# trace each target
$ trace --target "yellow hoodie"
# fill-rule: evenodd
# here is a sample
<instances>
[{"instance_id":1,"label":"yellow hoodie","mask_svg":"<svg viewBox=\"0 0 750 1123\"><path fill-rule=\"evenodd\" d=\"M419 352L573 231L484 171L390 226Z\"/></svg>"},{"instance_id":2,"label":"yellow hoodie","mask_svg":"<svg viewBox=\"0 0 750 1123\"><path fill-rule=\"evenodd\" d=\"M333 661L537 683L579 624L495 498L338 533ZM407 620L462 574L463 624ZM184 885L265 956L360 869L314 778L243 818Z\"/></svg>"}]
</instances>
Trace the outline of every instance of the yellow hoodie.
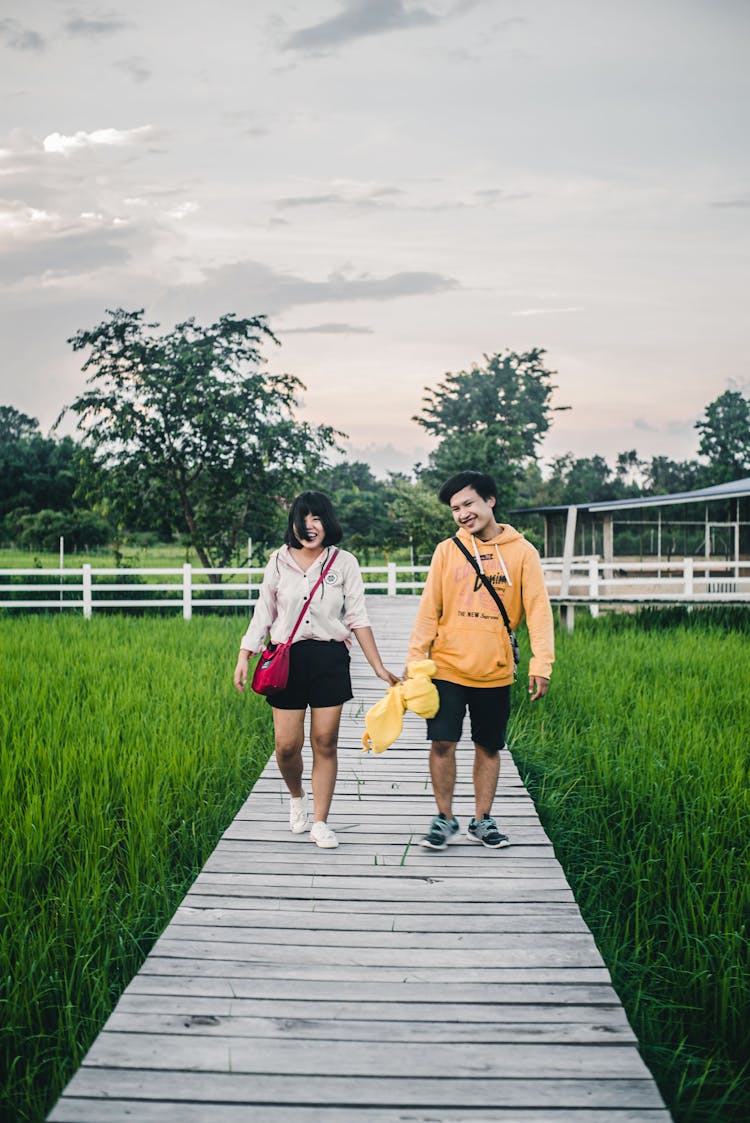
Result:
<instances>
[{"instance_id":1,"label":"yellow hoodie","mask_svg":"<svg viewBox=\"0 0 750 1123\"><path fill-rule=\"evenodd\" d=\"M472 566L451 539L440 542L433 556L410 641L407 661L430 657L437 666L435 678L475 687L492 687L510 684L514 678L514 663L507 630L495 602ZM532 649L528 674L549 678L554 657L553 619L538 552L521 534L509 525L504 525L498 535L487 542L480 541L463 528L458 528L458 536L475 559L479 556L482 568L502 600L514 631L525 615Z\"/></svg>"}]
</instances>

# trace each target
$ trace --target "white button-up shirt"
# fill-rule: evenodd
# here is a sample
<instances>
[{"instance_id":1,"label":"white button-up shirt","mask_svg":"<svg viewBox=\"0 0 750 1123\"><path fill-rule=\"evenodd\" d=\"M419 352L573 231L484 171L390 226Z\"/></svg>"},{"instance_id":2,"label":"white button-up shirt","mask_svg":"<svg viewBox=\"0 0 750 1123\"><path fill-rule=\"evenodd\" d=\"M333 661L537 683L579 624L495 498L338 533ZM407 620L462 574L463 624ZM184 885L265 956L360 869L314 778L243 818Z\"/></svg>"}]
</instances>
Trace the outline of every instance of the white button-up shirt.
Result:
<instances>
[{"instance_id":1,"label":"white button-up shirt","mask_svg":"<svg viewBox=\"0 0 750 1123\"><path fill-rule=\"evenodd\" d=\"M364 587L358 562L351 553L341 550L310 602L310 594L331 555L332 547L327 548L306 572L301 568L294 557L299 552L284 545L272 554L266 568L257 603L249 626L240 643L241 648L254 653L264 647L268 633L273 644L286 642L304 604L309 606L294 636L294 641L309 639L343 642L350 646L352 629L370 625L366 609Z\"/></svg>"}]
</instances>

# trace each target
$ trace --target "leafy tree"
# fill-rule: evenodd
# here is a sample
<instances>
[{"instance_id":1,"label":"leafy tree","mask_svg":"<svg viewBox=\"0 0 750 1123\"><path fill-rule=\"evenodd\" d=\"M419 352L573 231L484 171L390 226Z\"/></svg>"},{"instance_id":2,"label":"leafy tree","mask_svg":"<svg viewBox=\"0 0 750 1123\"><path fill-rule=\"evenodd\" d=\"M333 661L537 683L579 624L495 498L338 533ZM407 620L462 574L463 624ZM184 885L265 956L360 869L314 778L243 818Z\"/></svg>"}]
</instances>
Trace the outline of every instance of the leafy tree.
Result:
<instances>
[{"instance_id":1,"label":"leafy tree","mask_svg":"<svg viewBox=\"0 0 750 1123\"><path fill-rule=\"evenodd\" d=\"M711 467L712 483L727 482L750 475L750 400L738 391L728 390L707 406L703 418L695 423L700 433L699 453L707 459Z\"/></svg>"},{"instance_id":2,"label":"leafy tree","mask_svg":"<svg viewBox=\"0 0 750 1123\"><path fill-rule=\"evenodd\" d=\"M395 540L405 545L412 544L417 562L428 561L438 541L455 531L454 524L447 507L438 500L435 490L422 482L414 483L402 477L391 477L391 496L389 512L394 524L393 531Z\"/></svg>"},{"instance_id":3,"label":"leafy tree","mask_svg":"<svg viewBox=\"0 0 750 1123\"><path fill-rule=\"evenodd\" d=\"M70 510L74 504L74 494L79 478L80 464L77 446L69 436L59 441L43 437L36 432L29 436L23 435L0 441L0 518L17 509L35 512L43 509ZM29 431L17 429L16 433Z\"/></svg>"},{"instance_id":4,"label":"leafy tree","mask_svg":"<svg viewBox=\"0 0 750 1123\"><path fill-rule=\"evenodd\" d=\"M227 566L248 534L258 543L275 540L280 510L302 482L318 469L340 434L328 426L315 427L295 419L297 397L304 385L290 374L269 375L263 368L262 344L277 341L263 316L242 319L227 314L208 327L197 326L193 317L161 336L153 333L159 324L143 322L143 310L132 312L117 309L93 329L80 331L69 340L75 351L89 351L82 370L91 372L87 390L67 408L78 416L78 427L97 464L107 468L99 494L118 518L130 517L135 507L166 496L177 515L177 531L188 536L205 568Z\"/></svg>"},{"instance_id":5,"label":"leafy tree","mask_svg":"<svg viewBox=\"0 0 750 1123\"><path fill-rule=\"evenodd\" d=\"M104 518L92 511L80 510L67 511L41 510L35 513L22 514L15 519L15 535L20 545L28 548L48 551L57 550L60 537L64 538L67 548L74 551L104 545L110 540L111 528Z\"/></svg>"},{"instance_id":6,"label":"leafy tree","mask_svg":"<svg viewBox=\"0 0 750 1123\"><path fill-rule=\"evenodd\" d=\"M696 461L674 461L664 456L654 456L644 467L644 475L647 492L656 495L664 495L693 490L708 485L707 468Z\"/></svg>"},{"instance_id":7,"label":"leafy tree","mask_svg":"<svg viewBox=\"0 0 750 1123\"><path fill-rule=\"evenodd\" d=\"M538 493L536 505L562 505L594 502L622 498L625 491L623 484L617 477L604 457L597 455L585 458L576 458L569 452L552 460L550 476L544 482Z\"/></svg>"},{"instance_id":8,"label":"leafy tree","mask_svg":"<svg viewBox=\"0 0 750 1123\"><path fill-rule=\"evenodd\" d=\"M38 421L10 406L0 406L0 445L29 439L40 434Z\"/></svg>"},{"instance_id":9,"label":"leafy tree","mask_svg":"<svg viewBox=\"0 0 750 1123\"><path fill-rule=\"evenodd\" d=\"M485 364L456 374L448 373L436 389L427 388L421 413L412 419L440 442L430 455L429 464L418 473L424 482L438 486L453 473L468 468L486 471L495 478L503 505L512 506L518 484L528 465L536 460L539 444L551 425L551 414L561 407L552 407L550 400L555 387L550 383L552 373L543 364L544 350L534 349L521 354L511 351L484 356Z\"/></svg>"}]
</instances>

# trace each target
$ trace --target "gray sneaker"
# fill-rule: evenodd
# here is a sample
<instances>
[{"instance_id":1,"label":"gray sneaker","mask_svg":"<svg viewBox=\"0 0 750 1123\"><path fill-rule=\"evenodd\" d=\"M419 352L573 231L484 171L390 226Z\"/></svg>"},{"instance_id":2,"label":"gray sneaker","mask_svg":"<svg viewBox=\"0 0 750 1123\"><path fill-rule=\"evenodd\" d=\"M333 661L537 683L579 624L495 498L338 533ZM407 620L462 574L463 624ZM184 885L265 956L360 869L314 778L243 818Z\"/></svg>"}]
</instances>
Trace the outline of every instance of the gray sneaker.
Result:
<instances>
[{"instance_id":1,"label":"gray sneaker","mask_svg":"<svg viewBox=\"0 0 750 1123\"><path fill-rule=\"evenodd\" d=\"M428 832L420 841L421 846L435 850L443 850L459 831L458 821L455 817L449 820L440 813L433 818Z\"/></svg>"},{"instance_id":2,"label":"gray sneaker","mask_svg":"<svg viewBox=\"0 0 750 1123\"><path fill-rule=\"evenodd\" d=\"M494 819L489 814L484 814L481 820L472 817L466 832L467 837L472 841L479 843L489 848L504 848L511 844L508 836L500 832Z\"/></svg>"}]
</instances>

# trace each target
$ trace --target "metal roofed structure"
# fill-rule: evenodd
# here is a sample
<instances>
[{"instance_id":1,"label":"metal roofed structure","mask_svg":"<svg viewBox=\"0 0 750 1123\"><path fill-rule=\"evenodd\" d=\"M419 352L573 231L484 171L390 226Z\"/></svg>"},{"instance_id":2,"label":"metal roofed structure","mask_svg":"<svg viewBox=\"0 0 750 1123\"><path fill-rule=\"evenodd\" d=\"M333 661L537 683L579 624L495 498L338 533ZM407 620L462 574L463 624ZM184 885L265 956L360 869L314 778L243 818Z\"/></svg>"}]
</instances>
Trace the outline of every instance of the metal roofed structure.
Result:
<instances>
[{"instance_id":1,"label":"metal roofed structure","mask_svg":"<svg viewBox=\"0 0 750 1123\"><path fill-rule=\"evenodd\" d=\"M739 561L742 556L750 554L750 477L690 491L566 505L519 508L511 513L540 514L544 517L544 557L600 554L607 563L617 556L644 556L659 559L677 554L702 554L706 558ZM697 503L704 506L702 519L690 518L687 509L681 516L674 508L691 508ZM622 513L638 511L646 514L640 518L618 518ZM620 548L616 550L615 532L619 529L621 538Z\"/></svg>"},{"instance_id":2,"label":"metal roofed structure","mask_svg":"<svg viewBox=\"0 0 750 1123\"><path fill-rule=\"evenodd\" d=\"M545 574L553 601L560 606L561 620L572 631L575 602L590 602L592 615L598 613L598 604L680 600L696 603L696 597L745 603L748 599L750 560L750 477L692 491L559 506L541 506L518 509L513 513L540 514L544 517L544 558ZM589 580L582 579L580 571L588 566ZM699 588L693 580L702 571Z\"/></svg>"}]
</instances>

